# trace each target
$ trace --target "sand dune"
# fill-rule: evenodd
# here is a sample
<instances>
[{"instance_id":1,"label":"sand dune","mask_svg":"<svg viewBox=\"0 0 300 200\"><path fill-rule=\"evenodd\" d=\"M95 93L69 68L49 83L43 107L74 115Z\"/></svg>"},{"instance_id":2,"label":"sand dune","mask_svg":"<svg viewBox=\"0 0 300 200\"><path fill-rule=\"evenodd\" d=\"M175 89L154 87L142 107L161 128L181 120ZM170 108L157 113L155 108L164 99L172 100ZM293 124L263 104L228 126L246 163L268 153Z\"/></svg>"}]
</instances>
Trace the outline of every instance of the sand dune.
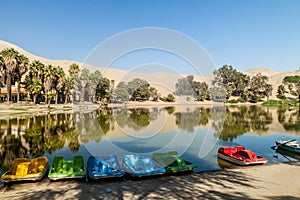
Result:
<instances>
[{"instance_id":1,"label":"sand dune","mask_svg":"<svg viewBox=\"0 0 300 200\"><path fill-rule=\"evenodd\" d=\"M37 56L30 53L26 51L18 46L5 41L0 41L0 51L5 48L13 48L30 59L30 61L39 60L46 65L51 64L55 66L60 66L64 69L66 74L69 67L72 63L76 63L80 66L88 69L92 72L99 70L103 75L112 80L115 80L116 85L117 84L122 81L127 82L137 77L143 79L147 80L150 84L158 89L160 94L164 96L171 92L175 90L175 84L179 78L185 77L187 75L176 74L160 73L162 72L152 73L143 73L131 71L129 72L124 70L112 68L104 68L100 66L94 66L74 61L64 60L53 60ZM273 86L273 91L270 99L276 99L277 87L282 83L284 76L295 75L300 75L300 71L288 72L283 72L271 70L266 67L262 67L258 68L250 69L243 73L253 76L260 73L269 77L269 81ZM213 76L195 76L195 80L203 82L204 81L210 84Z\"/></svg>"}]
</instances>

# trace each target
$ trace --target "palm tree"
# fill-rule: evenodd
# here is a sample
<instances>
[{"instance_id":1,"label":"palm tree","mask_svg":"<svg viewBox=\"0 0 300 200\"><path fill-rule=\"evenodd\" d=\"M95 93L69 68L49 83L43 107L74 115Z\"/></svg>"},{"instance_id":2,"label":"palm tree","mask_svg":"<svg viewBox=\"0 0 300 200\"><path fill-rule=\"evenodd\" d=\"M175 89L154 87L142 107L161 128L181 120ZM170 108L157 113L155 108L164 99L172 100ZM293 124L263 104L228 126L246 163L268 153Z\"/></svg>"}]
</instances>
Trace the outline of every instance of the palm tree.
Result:
<instances>
[{"instance_id":1,"label":"palm tree","mask_svg":"<svg viewBox=\"0 0 300 200\"><path fill-rule=\"evenodd\" d=\"M69 70L68 70L71 77L76 78L77 77L80 70L79 69L79 65L75 63L72 63L69 68Z\"/></svg>"},{"instance_id":2,"label":"palm tree","mask_svg":"<svg viewBox=\"0 0 300 200\"><path fill-rule=\"evenodd\" d=\"M1 72L4 72L4 62L2 57L0 53L0 86L4 85L5 81L5 74ZM0 94L1 92L1 87L0 89Z\"/></svg>"},{"instance_id":3,"label":"palm tree","mask_svg":"<svg viewBox=\"0 0 300 200\"><path fill-rule=\"evenodd\" d=\"M4 65L3 70L3 72L6 76L7 94L7 102L9 103L11 99L11 91L12 79L16 69L17 65L17 57L19 53L20 52L18 52L12 48L6 48L0 52L0 54L2 57Z\"/></svg>"},{"instance_id":4,"label":"palm tree","mask_svg":"<svg viewBox=\"0 0 300 200\"><path fill-rule=\"evenodd\" d=\"M32 79L27 79L26 84L27 84L27 88L30 94L31 93L33 96L33 101L34 105L36 104L36 100L38 95L42 91L43 87L42 82L38 79L34 78Z\"/></svg>"},{"instance_id":5,"label":"palm tree","mask_svg":"<svg viewBox=\"0 0 300 200\"><path fill-rule=\"evenodd\" d=\"M48 108L50 108L50 103L53 96L52 93L53 83L55 79L55 67L51 66L53 65L49 65L44 68L44 81L45 95L46 101L48 104Z\"/></svg>"},{"instance_id":6,"label":"palm tree","mask_svg":"<svg viewBox=\"0 0 300 200\"><path fill-rule=\"evenodd\" d=\"M65 79L65 74L63 68L62 69L59 65L58 67L54 68L55 78L54 83L56 92L55 103L56 105L58 102L59 94L61 91L64 85Z\"/></svg>"},{"instance_id":7,"label":"palm tree","mask_svg":"<svg viewBox=\"0 0 300 200\"><path fill-rule=\"evenodd\" d=\"M81 91L80 101L83 103L85 99L85 89L88 82L89 81L90 73L88 69L83 69L79 78L80 83Z\"/></svg>"},{"instance_id":8,"label":"palm tree","mask_svg":"<svg viewBox=\"0 0 300 200\"><path fill-rule=\"evenodd\" d=\"M42 63L38 60L34 60L30 65L29 70L29 74L31 78L35 78L41 81L42 82L43 82L44 68L45 67L43 63Z\"/></svg>"},{"instance_id":9,"label":"palm tree","mask_svg":"<svg viewBox=\"0 0 300 200\"><path fill-rule=\"evenodd\" d=\"M72 64L71 64L68 70L71 77L72 78L75 80L77 80L79 72L80 72L79 65L75 63L74 63ZM71 91L72 95L72 102L74 102L75 90L78 90L78 87L73 86L71 90L73 91ZM72 84L78 83L74 81L74 83Z\"/></svg>"},{"instance_id":10,"label":"palm tree","mask_svg":"<svg viewBox=\"0 0 300 200\"><path fill-rule=\"evenodd\" d=\"M21 101L20 100L20 83L23 75L28 71L29 59L25 56L22 54L17 57L17 62L18 64L16 72L17 91L17 102Z\"/></svg>"},{"instance_id":11,"label":"palm tree","mask_svg":"<svg viewBox=\"0 0 300 200\"><path fill-rule=\"evenodd\" d=\"M74 87L74 82L75 84L74 78L70 76L69 76L65 79L64 86L65 101L65 105L69 100L70 102L70 95L72 94L71 91Z\"/></svg>"}]
</instances>

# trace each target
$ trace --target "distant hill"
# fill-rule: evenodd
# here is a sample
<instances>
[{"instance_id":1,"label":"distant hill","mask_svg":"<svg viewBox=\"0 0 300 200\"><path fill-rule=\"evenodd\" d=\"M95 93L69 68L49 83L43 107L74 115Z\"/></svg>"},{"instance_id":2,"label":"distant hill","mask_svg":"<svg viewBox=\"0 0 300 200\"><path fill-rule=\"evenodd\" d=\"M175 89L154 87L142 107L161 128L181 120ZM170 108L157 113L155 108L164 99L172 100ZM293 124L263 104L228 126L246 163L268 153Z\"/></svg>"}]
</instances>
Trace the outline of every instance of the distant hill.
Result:
<instances>
[{"instance_id":1,"label":"distant hill","mask_svg":"<svg viewBox=\"0 0 300 200\"><path fill-rule=\"evenodd\" d=\"M266 67L262 67L258 68L253 68L246 71L244 73L250 76L257 75L255 74L261 73L263 75L267 76L271 76L282 73L281 71L277 71L269 69Z\"/></svg>"},{"instance_id":2,"label":"distant hill","mask_svg":"<svg viewBox=\"0 0 300 200\"><path fill-rule=\"evenodd\" d=\"M186 77L186 75L177 74L157 73L148 74L144 73L134 72L130 72L123 70L112 68L108 68L106 69L99 66L93 66L84 64L79 62L66 60L53 60L37 56L30 53L26 51L18 46L5 41L0 40L0 51L5 48L13 48L30 59L30 61L39 60L46 65L51 64L55 66L61 66L65 71L68 75L68 68L72 63L76 63L89 69L92 72L98 70L106 77L112 80L115 80L116 84L122 81L128 81L134 78L139 78L147 80L150 84L158 89L160 94L164 96L174 91L175 89L175 84L179 78ZM277 87L281 84L283 79L285 76L298 75L300 76L300 71L290 72L283 72L271 70L266 67L256 68L250 69L242 73L244 73L250 76L260 73L269 77L270 82L273 86L273 93L271 98L275 99L276 97ZM202 82L204 81L210 84L213 76L195 76L195 80Z\"/></svg>"}]
</instances>

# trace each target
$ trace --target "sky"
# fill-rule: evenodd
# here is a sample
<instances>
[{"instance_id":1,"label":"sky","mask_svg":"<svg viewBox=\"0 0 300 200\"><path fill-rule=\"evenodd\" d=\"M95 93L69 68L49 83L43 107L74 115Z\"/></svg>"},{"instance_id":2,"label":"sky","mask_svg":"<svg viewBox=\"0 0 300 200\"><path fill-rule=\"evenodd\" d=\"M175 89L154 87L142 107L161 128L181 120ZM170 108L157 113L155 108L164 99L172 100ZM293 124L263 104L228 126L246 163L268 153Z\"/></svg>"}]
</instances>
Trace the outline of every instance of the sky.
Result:
<instances>
[{"instance_id":1,"label":"sky","mask_svg":"<svg viewBox=\"0 0 300 200\"><path fill-rule=\"evenodd\" d=\"M81 62L89 62L89 56L104 42L127 31L149 27L154 27L172 31L190 39L198 44L217 68L227 64L239 70L245 71L251 68L266 67L273 70L288 71L298 70L300 66L300 1L296 0L168 0L25 0L1 0L0 25L0 39L17 45L32 54L51 59L66 60L73 60ZM110 67L128 70L153 63L169 67L180 73L193 73L191 63L179 55L158 49L141 50L128 52L117 57L110 63ZM151 35L146 35L151 39ZM154 69L159 70L159 66Z\"/></svg>"}]
</instances>

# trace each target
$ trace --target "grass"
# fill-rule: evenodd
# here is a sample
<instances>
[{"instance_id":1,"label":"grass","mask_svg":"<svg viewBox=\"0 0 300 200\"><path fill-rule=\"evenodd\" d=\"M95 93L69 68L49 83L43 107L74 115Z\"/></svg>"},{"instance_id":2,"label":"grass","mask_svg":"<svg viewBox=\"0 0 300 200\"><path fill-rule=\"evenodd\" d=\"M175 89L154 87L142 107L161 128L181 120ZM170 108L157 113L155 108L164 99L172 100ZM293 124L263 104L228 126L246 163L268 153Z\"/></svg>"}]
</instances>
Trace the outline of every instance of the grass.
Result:
<instances>
[{"instance_id":1,"label":"grass","mask_svg":"<svg viewBox=\"0 0 300 200\"><path fill-rule=\"evenodd\" d=\"M289 104L296 105L298 104L298 102L294 100L267 100L269 101L265 101L262 105L267 106L281 106L283 105L288 106Z\"/></svg>"}]
</instances>

